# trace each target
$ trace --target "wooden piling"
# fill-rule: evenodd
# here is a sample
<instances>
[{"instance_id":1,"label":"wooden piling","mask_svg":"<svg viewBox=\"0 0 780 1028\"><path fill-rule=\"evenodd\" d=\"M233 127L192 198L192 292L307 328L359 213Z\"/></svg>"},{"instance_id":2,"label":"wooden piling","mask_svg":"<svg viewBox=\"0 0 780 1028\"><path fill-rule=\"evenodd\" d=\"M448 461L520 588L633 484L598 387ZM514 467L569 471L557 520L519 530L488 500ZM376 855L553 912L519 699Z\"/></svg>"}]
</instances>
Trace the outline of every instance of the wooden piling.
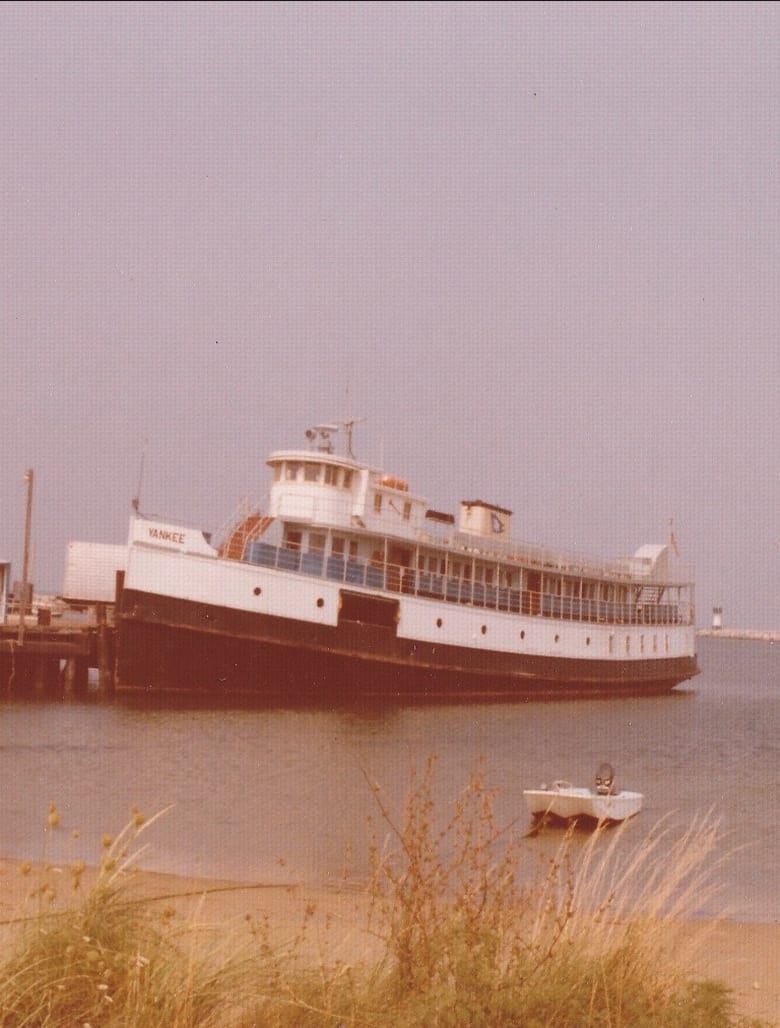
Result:
<instances>
[{"instance_id":1,"label":"wooden piling","mask_svg":"<svg viewBox=\"0 0 780 1028\"><path fill-rule=\"evenodd\" d=\"M104 696L114 693L114 682L111 639L111 633L108 625L106 605L100 604L96 606L97 629L98 690L99 695Z\"/></svg>"},{"instance_id":2,"label":"wooden piling","mask_svg":"<svg viewBox=\"0 0 780 1028\"><path fill-rule=\"evenodd\" d=\"M64 692L66 696L71 696L80 697L86 695L88 688L88 663L85 658L71 657L66 661L64 671Z\"/></svg>"}]
</instances>

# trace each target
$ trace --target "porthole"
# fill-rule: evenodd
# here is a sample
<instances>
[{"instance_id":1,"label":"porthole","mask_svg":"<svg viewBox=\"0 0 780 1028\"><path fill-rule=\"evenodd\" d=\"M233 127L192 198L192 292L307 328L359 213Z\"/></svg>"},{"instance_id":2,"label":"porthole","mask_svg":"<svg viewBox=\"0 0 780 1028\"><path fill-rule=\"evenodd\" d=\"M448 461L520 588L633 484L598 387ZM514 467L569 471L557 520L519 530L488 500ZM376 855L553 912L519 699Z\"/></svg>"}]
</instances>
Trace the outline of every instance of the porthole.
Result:
<instances>
[{"instance_id":1,"label":"porthole","mask_svg":"<svg viewBox=\"0 0 780 1028\"><path fill-rule=\"evenodd\" d=\"M560 641L560 637L557 633L554 637L554 642L557 643Z\"/></svg>"},{"instance_id":2,"label":"porthole","mask_svg":"<svg viewBox=\"0 0 780 1028\"><path fill-rule=\"evenodd\" d=\"M525 631L523 630L521 630L520 635L520 639L523 640L524 640L525 636Z\"/></svg>"},{"instance_id":3,"label":"porthole","mask_svg":"<svg viewBox=\"0 0 780 1028\"><path fill-rule=\"evenodd\" d=\"M262 592L262 589L258 586L256 586L253 591L254 595L256 596L260 596Z\"/></svg>"},{"instance_id":4,"label":"porthole","mask_svg":"<svg viewBox=\"0 0 780 1028\"><path fill-rule=\"evenodd\" d=\"M437 618L436 623L436 627L441 628L443 624L443 622L441 618Z\"/></svg>"},{"instance_id":5,"label":"porthole","mask_svg":"<svg viewBox=\"0 0 780 1028\"><path fill-rule=\"evenodd\" d=\"M591 642L591 638L587 636L586 641L586 646L590 646Z\"/></svg>"},{"instance_id":6,"label":"porthole","mask_svg":"<svg viewBox=\"0 0 780 1028\"><path fill-rule=\"evenodd\" d=\"M487 627L484 623L481 627L481 632L484 636L487 632Z\"/></svg>"},{"instance_id":7,"label":"porthole","mask_svg":"<svg viewBox=\"0 0 780 1028\"><path fill-rule=\"evenodd\" d=\"M317 599L316 604L318 608L322 608L324 605L324 599L321 597Z\"/></svg>"}]
</instances>

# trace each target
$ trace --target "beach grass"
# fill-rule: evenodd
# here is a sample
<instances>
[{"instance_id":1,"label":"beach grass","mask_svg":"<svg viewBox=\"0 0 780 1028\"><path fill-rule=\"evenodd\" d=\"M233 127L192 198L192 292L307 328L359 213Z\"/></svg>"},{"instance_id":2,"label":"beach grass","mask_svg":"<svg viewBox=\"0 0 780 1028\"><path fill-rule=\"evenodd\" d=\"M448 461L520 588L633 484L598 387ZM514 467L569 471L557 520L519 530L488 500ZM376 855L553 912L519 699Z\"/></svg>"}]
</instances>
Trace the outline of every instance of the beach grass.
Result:
<instances>
[{"instance_id":1,"label":"beach grass","mask_svg":"<svg viewBox=\"0 0 780 1028\"><path fill-rule=\"evenodd\" d=\"M412 770L404 809L395 812L385 804L380 786L365 775L377 806L369 827L370 880L356 892L354 935L348 948L335 944L333 921L319 920L313 904L303 907L294 930L280 929L269 916L209 924L197 906L184 918L159 897L139 897L134 887L145 834L155 823L136 810L117 837L105 836L97 864L29 868L27 910L8 931L0 963L0 1028L168 1028L278 1026L527 1026L531 1028L673 1028L756 1028L763 1023L737 1016L727 987L692 977L693 946L706 944L707 923L698 934L678 930L715 890L713 855L719 829L707 817L679 837L661 823L637 843L621 828L596 832L576 848L571 833L564 833L553 856L531 874L523 874L522 834L496 822L496 795L481 761L449 810L438 809L435 800L436 759L432 757L420 772ZM49 829L57 829L58 812L49 810Z\"/></svg>"}]
</instances>

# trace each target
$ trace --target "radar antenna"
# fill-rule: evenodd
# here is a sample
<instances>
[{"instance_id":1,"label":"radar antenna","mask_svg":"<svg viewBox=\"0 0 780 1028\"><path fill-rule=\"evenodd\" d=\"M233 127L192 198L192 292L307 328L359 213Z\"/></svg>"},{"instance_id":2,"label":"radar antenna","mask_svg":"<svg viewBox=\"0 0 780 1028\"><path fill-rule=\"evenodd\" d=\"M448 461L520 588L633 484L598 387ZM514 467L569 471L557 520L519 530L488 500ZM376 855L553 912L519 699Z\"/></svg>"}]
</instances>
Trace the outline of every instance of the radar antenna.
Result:
<instances>
[{"instance_id":1,"label":"radar antenna","mask_svg":"<svg viewBox=\"0 0 780 1028\"><path fill-rule=\"evenodd\" d=\"M345 436L346 454L350 459L355 459L352 447L353 430L354 425L363 422L365 418L350 418L334 421L333 423L316 425L308 429L305 434L310 444L316 444L316 448L321 452L329 454L333 452L332 436L338 432L340 427L344 430Z\"/></svg>"},{"instance_id":2,"label":"radar antenna","mask_svg":"<svg viewBox=\"0 0 780 1028\"><path fill-rule=\"evenodd\" d=\"M311 444L318 439L317 448L320 452L329 453L333 453L332 435L338 432L339 424L320 424L308 429L305 434Z\"/></svg>"}]
</instances>

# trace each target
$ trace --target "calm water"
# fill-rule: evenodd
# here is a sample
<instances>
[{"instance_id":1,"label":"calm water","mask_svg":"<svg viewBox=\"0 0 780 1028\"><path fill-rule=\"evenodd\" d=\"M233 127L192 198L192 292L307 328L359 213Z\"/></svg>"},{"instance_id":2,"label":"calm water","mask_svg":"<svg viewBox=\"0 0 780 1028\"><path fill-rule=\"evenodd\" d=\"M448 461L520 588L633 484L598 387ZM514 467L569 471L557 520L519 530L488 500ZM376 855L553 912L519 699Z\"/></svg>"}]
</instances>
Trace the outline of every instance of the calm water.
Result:
<instances>
[{"instance_id":1,"label":"calm water","mask_svg":"<svg viewBox=\"0 0 780 1028\"><path fill-rule=\"evenodd\" d=\"M119 831L135 803L148 815L172 804L172 808L147 834L148 847L140 862L144 868L244 880L324 882L341 874L348 845L353 874L365 872L366 818L377 810L361 769L380 784L385 803L400 811L412 766L420 768L431 753L439 755L436 790L442 800L453 800L482 755L490 782L499 789L498 819L527 825L521 790L558 777L589 785L602 759L616 767L618 784L645 793L645 808L627 832L635 840L665 817L677 833L695 816L714 811L724 834L720 852L730 854L718 877L724 887L715 904L738 920L776 921L780 916L776 866L777 823L780 812L780 645L703 639L700 648L701 676L674 695L652 699L394 708L333 711L145 706L137 699L112 702L5 702L0 705L1 856L31 859L97 859L102 833ZM524 842L537 855L559 840L553 832ZM45 828L49 802L58 804L63 826L54 833Z\"/></svg>"}]
</instances>

